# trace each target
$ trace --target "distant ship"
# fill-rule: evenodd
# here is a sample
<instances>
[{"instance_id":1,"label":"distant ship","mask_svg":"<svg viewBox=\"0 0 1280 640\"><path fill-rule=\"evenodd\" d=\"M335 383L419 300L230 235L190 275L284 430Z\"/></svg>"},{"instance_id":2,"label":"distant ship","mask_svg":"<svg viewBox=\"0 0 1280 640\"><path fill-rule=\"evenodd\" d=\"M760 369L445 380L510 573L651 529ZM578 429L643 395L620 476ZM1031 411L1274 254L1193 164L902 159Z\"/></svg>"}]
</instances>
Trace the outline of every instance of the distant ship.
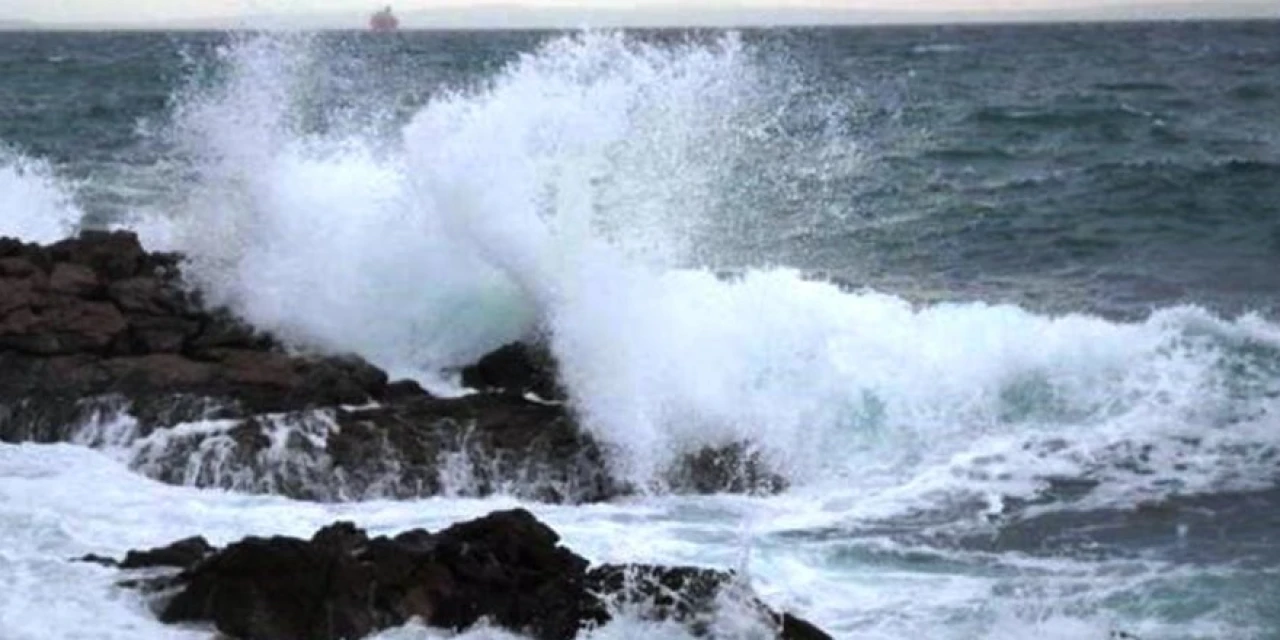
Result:
<instances>
[{"instance_id":1,"label":"distant ship","mask_svg":"<svg viewBox=\"0 0 1280 640\"><path fill-rule=\"evenodd\" d=\"M371 30L379 32L388 32L397 30L399 23L397 18L393 15L390 5L375 13L370 19L369 25Z\"/></svg>"}]
</instances>

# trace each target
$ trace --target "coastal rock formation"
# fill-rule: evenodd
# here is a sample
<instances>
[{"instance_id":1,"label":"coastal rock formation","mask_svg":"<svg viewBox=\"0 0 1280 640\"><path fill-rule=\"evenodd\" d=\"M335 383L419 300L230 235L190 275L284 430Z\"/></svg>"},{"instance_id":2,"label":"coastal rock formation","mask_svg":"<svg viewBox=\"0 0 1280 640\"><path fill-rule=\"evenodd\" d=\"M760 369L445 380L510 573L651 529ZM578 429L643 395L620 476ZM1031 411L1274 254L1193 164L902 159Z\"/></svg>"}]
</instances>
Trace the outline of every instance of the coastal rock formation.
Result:
<instances>
[{"instance_id":1,"label":"coastal rock formation","mask_svg":"<svg viewBox=\"0 0 1280 640\"><path fill-rule=\"evenodd\" d=\"M478 362L461 370L461 382L465 386L484 391L497 391L520 395L531 393L544 400L565 400L565 394L559 384L554 359L545 347L518 342L506 345L485 356Z\"/></svg>"},{"instance_id":2,"label":"coastal rock formation","mask_svg":"<svg viewBox=\"0 0 1280 640\"><path fill-rule=\"evenodd\" d=\"M127 402L145 430L197 419L239 416L368 402L384 395L387 375L355 357L314 357L286 353L282 346L223 312L207 312L179 282L178 256L144 252L133 234L90 232L46 247L0 239L0 406L0 438L7 440L66 441L94 404L84 399L116 397Z\"/></svg>"},{"instance_id":3,"label":"coastal rock formation","mask_svg":"<svg viewBox=\"0 0 1280 640\"><path fill-rule=\"evenodd\" d=\"M376 496L401 497L436 494L446 490L481 495L500 490L550 500L601 500L617 494L598 446L579 431L563 407L532 402L497 390L455 399L434 398L411 382L389 383L385 373L353 355L337 357L294 352L221 310L210 310L181 281L178 255L145 252L132 233L89 232L47 247L0 239L0 441L69 442L126 448L133 467L166 482L333 500Z\"/></svg>"},{"instance_id":4,"label":"coastal rock formation","mask_svg":"<svg viewBox=\"0 0 1280 640\"><path fill-rule=\"evenodd\" d=\"M507 345L459 372L463 383L479 393L457 398L434 398L411 381L389 382L387 374L357 357L312 354L293 350L221 309L210 309L181 280L179 255L146 252L132 233L91 231L46 247L0 238L0 442L72 442L114 450L139 471L164 482L323 500L505 493L533 499L563 502L601 501L635 489L610 476L607 451L577 426L558 379L554 359L545 348L518 343ZM676 492L777 491L785 483L742 444L690 454L671 470L667 485Z\"/></svg>"},{"instance_id":5,"label":"coastal rock formation","mask_svg":"<svg viewBox=\"0 0 1280 640\"><path fill-rule=\"evenodd\" d=\"M778 638L805 640L830 638L811 623L767 608L731 573L685 567L603 565L591 569L587 560L560 545L558 534L524 510L501 511L433 533L417 529L394 536L373 538L347 521L321 528L310 540L284 537L247 538L210 554L191 552L181 573L131 580L127 584L157 595L158 618L167 623L210 622L225 635L248 640L331 640L360 638L417 618L427 625L461 632L482 620L542 640L567 640L587 629L607 623L620 604L646 618L680 622L702 637L728 637L717 633L716 612L731 604L733 616L748 617L761 629L772 629ZM129 558L156 558L155 566L171 566L175 554L169 549L130 553ZM126 559L125 566L148 566Z\"/></svg>"}]
</instances>

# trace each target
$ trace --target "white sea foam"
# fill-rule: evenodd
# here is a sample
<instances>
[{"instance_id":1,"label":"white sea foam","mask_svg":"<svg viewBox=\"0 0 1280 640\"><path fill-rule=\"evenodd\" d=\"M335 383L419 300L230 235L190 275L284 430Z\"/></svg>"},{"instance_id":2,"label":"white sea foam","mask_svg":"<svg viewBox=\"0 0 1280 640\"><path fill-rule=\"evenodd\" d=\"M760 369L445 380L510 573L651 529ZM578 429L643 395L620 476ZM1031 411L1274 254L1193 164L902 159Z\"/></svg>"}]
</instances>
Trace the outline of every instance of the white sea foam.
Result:
<instances>
[{"instance_id":1,"label":"white sea foam","mask_svg":"<svg viewBox=\"0 0 1280 640\"><path fill-rule=\"evenodd\" d=\"M1123 615L1108 610L1108 598L1129 599L1160 590L1194 599L1197 579L1218 590L1230 575L1206 576L1203 568L1176 569L1158 563L1078 561L1052 558L1009 565L959 553L931 562L929 552L860 557L856 540L780 537L776 522L806 513L813 505L787 497L749 498L726 496L699 498L654 497L627 503L572 507L517 503L509 499L442 499L323 504L159 484L134 473L107 455L74 445L0 445L0 595L0 637L10 640L45 638L209 638L207 629L165 626L156 621L140 595L113 585L121 576L116 570L67 560L89 553L113 556L201 533L219 547L249 534L306 536L337 519L350 520L377 536L422 527L433 530L498 509L524 506L561 533L565 544L594 562L644 562L740 568L769 604L799 613L842 638L1016 638L1032 633L1043 637L1103 640L1111 629L1127 629L1148 638L1259 638L1250 618L1232 619L1230 606L1192 621L1167 621L1142 609ZM685 637L681 631L642 621L632 615L600 630L593 638ZM735 616L730 605L716 624L731 637L749 637L741 627L751 616ZM411 625L383 633L385 639L453 637ZM495 639L516 637L493 629L476 629L462 637Z\"/></svg>"}]
</instances>

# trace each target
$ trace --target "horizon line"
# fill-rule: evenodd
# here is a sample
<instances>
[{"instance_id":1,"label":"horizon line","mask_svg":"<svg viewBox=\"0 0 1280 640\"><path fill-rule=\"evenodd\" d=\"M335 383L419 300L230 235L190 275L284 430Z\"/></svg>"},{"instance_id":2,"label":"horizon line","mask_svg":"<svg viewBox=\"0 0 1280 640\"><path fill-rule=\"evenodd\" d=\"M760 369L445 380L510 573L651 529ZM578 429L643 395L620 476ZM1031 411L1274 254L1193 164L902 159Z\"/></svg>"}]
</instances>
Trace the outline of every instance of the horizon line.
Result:
<instances>
[{"instance_id":1,"label":"horizon line","mask_svg":"<svg viewBox=\"0 0 1280 640\"><path fill-rule=\"evenodd\" d=\"M995 25L1001 24L1148 23L1213 21L1280 21L1280 4L1247 0L1213 8L1192 2L1176 1L1137 7L1096 5L1079 8L1054 8L1023 10L930 12L906 10L889 11L813 8L740 10L711 8L688 12L669 10L642 14L626 9L583 10L566 8L550 9L499 5L478 10L461 11L441 9L409 11L401 15L401 31L490 30L529 30L720 28ZM78 21L56 22L0 18L0 30L67 31L251 31L272 30L295 31L358 31L367 29L360 12L336 11L295 15L275 13L138 22Z\"/></svg>"},{"instance_id":2,"label":"horizon line","mask_svg":"<svg viewBox=\"0 0 1280 640\"><path fill-rule=\"evenodd\" d=\"M861 28L1039 26L1098 25L1138 25L1142 24L1280 22L1278 16L1159 16L1155 17L1091 17L1048 19L1031 18L940 20L885 20L854 22L782 22L716 23L706 22L681 24L664 22L549 24L466 24L402 26L391 32L377 34L365 26L315 25L279 25L255 26L228 24L39 23L19 24L0 22L0 33L169 32L338 32L367 33L384 36L400 33L557 31L718 29L725 30L809 29L826 28L856 29Z\"/></svg>"}]
</instances>

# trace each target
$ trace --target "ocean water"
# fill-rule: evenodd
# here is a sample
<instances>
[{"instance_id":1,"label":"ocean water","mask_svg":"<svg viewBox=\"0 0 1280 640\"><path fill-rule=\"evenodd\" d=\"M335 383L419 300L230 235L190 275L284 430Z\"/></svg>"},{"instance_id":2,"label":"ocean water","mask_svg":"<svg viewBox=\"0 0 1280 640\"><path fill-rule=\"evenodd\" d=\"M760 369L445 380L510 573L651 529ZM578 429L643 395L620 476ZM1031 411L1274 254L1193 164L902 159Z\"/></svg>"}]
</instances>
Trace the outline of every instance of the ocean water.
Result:
<instances>
[{"instance_id":1,"label":"ocean water","mask_svg":"<svg viewBox=\"0 0 1280 640\"><path fill-rule=\"evenodd\" d=\"M736 567L768 599L845 638L1108 638L1121 631L1143 638L1280 638L1280 67L1280 22L675 32L308 34L0 33L0 233L45 242L82 227L132 227L150 248L184 251L187 275L213 299L300 346L358 353L394 373L448 389L451 368L532 331L549 340L582 424L615 450L614 471L649 489L644 495L592 506L525 504L590 559ZM251 534L303 534L340 517L381 532L442 525L516 503L508 497L318 504L159 484L129 470L135 442L108 446L0 444L0 638L209 638L208 629L162 627L108 569L66 561L84 553L116 554L202 532L218 545ZM660 471L702 445L747 441L792 483L781 496L678 496L663 489ZM594 638L681 637L679 631L624 616ZM755 634L728 605L716 623L727 638ZM383 638L440 637L412 625ZM510 638L503 631L475 629L467 637Z\"/></svg>"}]
</instances>

